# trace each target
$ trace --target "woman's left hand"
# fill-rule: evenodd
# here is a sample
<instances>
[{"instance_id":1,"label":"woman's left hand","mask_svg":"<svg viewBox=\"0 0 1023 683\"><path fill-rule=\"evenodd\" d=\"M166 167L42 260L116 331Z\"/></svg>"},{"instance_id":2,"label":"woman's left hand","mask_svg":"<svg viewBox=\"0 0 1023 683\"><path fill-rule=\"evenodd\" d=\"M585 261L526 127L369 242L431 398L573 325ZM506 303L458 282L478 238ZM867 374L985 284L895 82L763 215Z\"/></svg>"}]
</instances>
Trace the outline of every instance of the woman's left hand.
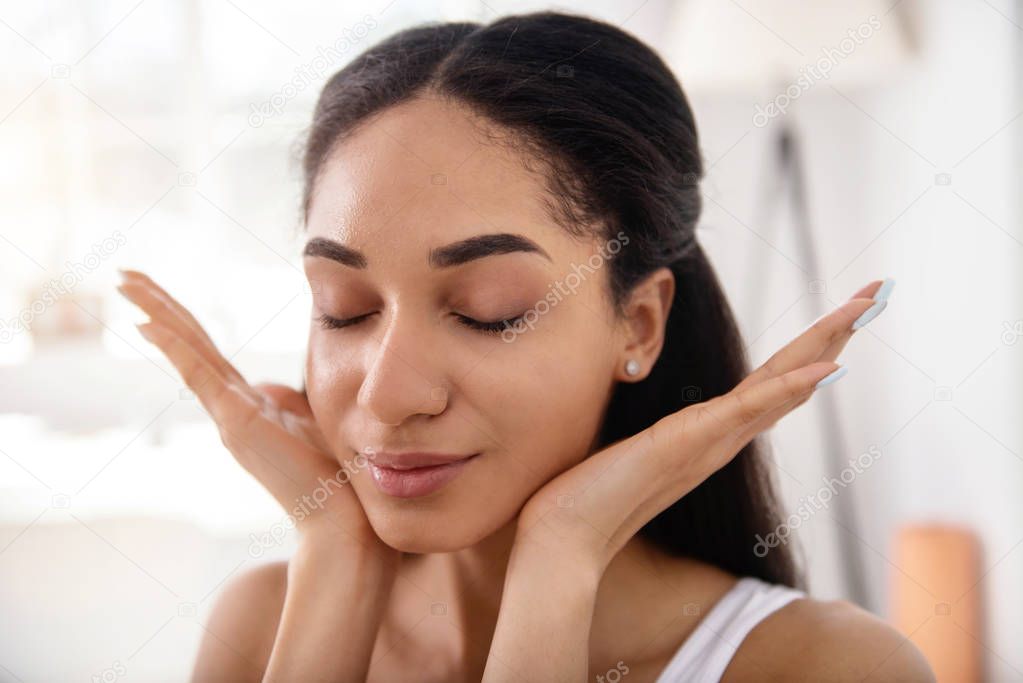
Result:
<instances>
[{"instance_id":1,"label":"woman's left hand","mask_svg":"<svg viewBox=\"0 0 1023 683\"><path fill-rule=\"evenodd\" d=\"M639 529L730 461L750 440L811 397L819 381L841 367L834 361L855 331L851 325L871 307L875 316L886 305L873 299L883 283L874 281L833 312L821 318L728 393L668 415L640 433L610 445L544 484L525 504L518 517L516 535L508 565L500 611L482 682L488 683L518 680L579 681L590 677L589 643L597 591L608 564Z\"/></svg>"},{"instance_id":2,"label":"woman's left hand","mask_svg":"<svg viewBox=\"0 0 1023 683\"><path fill-rule=\"evenodd\" d=\"M591 569L598 578L611 560L640 528L728 463L751 440L811 397L819 381L842 367L834 361L854 332L851 324L878 302L870 297L881 287L877 280L859 291L847 302L813 324L728 393L670 414L636 435L614 443L546 483L526 503L519 515L515 552L544 557L547 563L562 558L578 569Z\"/></svg>"}]
</instances>

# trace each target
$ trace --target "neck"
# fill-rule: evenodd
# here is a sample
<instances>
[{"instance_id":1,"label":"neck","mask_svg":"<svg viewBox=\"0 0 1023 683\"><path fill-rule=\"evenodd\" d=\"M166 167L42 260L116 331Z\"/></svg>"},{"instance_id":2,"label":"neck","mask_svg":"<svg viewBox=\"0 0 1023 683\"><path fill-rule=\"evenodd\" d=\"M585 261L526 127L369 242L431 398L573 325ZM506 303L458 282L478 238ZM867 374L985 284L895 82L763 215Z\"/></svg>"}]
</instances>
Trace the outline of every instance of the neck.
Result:
<instances>
[{"instance_id":1,"label":"neck","mask_svg":"<svg viewBox=\"0 0 1023 683\"><path fill-rule=\"evenodd\" d=\"M482 673L498 617L508 561L515 538L516 519L472 546L454 552L407 555L403 570L412 591L418 593L417 603L425 607L414 619L437 619L440 610L452 628L437 629L437 638L444 641L431 644L434 652L444 652L459 666ZM654 633L639 633L636 628L636 614L658 615L657 628L663 629L681 614L680 588L687 586L685 602L702 598L706 589L706 567L692 561L670 557L651 543L637 536L630 540L608 565L599 589L591 632L591 653L649 651Z\"/></svg>"},{"instance_id":2,"label":"neck","mask_svg":"<svg viewBox=\"0 0 1023 683\"><path fill-rule=\"evenodd\" d=\"M405 554L405 563L411 581L421 581L422 588L433 596L435 601L444 603L448 617L468 625L482 614L487 615L493 614L495 624L503 588L506 569L515 538L516 520L514 519L503 527L472 545L457 551L443 553ZM493 633L493 623L490 629L486 632Z\"/></svg>"}]
</instances>

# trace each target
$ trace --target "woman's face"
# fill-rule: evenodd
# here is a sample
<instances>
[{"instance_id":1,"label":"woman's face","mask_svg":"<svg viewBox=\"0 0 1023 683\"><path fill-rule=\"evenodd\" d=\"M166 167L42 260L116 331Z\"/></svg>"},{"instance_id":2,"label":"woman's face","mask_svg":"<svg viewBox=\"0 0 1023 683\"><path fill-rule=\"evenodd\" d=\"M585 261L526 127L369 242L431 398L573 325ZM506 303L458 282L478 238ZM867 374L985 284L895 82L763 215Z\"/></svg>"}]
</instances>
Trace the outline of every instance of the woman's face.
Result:
<instances>
[{"instance_id":1,"label":"woman's face","mask_svg":"<svg viewBox=\"0 0 1023 683\"><path fill-rule=\"evenodd\" d=\"M608 260L616 245L575 240L543 211L543 180L524 169L514 152L482 142L466 110L448 103L419 99L388 110L366 123L325 161L310 207L307 226L309 239L304 264L314 299L306 372L307 393L315 418L339 462L352 461L357 453L426 452L475 457L459 466L457 476L426 495L396 495L379 487L370 467L351 479L374 530L388 545L407 552L445 552L473 545L511 521L534 490L587 455L599 428L621 358L621 334L605 294ZM518 333L473 329L471 322L502 321L525 314L527 323ZM324 327L319 316L352 322L341 328ZM465 240L503 234L518 236L486 241L457 246Z\"/></svg>"}]
</instances>

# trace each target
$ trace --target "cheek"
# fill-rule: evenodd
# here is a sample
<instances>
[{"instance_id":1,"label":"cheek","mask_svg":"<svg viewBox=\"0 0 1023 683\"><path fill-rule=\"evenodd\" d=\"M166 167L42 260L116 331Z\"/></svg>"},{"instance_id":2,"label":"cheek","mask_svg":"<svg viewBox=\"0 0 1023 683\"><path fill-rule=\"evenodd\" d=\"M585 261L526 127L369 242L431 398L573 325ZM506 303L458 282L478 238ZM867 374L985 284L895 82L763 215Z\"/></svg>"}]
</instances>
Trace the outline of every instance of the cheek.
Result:
<instances>
[{"instance_id":1,"label":"cheek","mask_svg":"<svg viewBox=\"0 0 1023 683\"><path fill-rule=\"evenodd\" d=\"M529 464L530 478L542 472L548 479L584 459L598 429L612 379L607 370L607 349L598 344L570 343L563 347L549 337L540 342L538 336L534 347L524 338L519 340L518 357L495 365L477 390L487 394L488 410L505 448L512 451L517 458Z\"/></svg>"},{"instance_id":2,"label":"cheek","mask_svg":"<svg viewBox=\"0 0 1023 683\"><path fill-rule=\"evenodd\" d=\"M331 427L337 425L348 400L356 395L358 388L352 369L350 355L328 340L323 332L312 329L305 362L305 381L310 406L317 421L329 439L334 431Z\"/></svg>"},{"instance_id":3,"label":"cheek","mask_svg":"<svg viewBox=\"0 0 1023 683\"><path fill-rule=\"evenodd\" d=\"M542 420L552 435L557 435L570 462L578 462L589 454L584 451L592 441L598 428L610 378L582 352L574 357L566 359L543 369L544 387L539 395L545 397L537 405L542 412L536 419Z\"/></svg>"},{"instance_id":4,"label":"cheek","mask_svg":"<svg viewBox=\"0 0 1023 683\"><path fill-rule=\"evenodd\" d=\"M534 367L533 375L536 385L533 391L537 408L543 412L540 416L551 429L573 434L578 438L574 443L581 441L587 444L597 428L612 383L613 345L604 322L597 317L599 302L581 301L567 301L563 306L557 331L545 336L531 361Z\"/></svg>"}]
</instances>

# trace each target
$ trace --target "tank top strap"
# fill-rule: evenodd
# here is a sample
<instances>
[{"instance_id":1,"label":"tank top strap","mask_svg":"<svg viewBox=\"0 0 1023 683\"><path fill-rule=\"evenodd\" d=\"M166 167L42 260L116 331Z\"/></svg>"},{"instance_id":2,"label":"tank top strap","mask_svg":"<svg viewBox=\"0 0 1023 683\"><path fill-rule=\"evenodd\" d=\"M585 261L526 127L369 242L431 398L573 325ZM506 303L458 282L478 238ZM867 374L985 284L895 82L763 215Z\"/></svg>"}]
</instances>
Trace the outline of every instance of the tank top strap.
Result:
<instances>
[{"instance_id":1,"label":"tank top strap","mask_svg":"<svg viewBox=\"0 0 1023 683\"><path fill-rule=\"evenodd\" d=\"M719 681L741 643L753 628L772 613L796 599L807 597L804 592L787 586L768 583L754 577L743 577L710 610L687 638L655 683L713 683Z\"/></svg>"}]
</instances>

